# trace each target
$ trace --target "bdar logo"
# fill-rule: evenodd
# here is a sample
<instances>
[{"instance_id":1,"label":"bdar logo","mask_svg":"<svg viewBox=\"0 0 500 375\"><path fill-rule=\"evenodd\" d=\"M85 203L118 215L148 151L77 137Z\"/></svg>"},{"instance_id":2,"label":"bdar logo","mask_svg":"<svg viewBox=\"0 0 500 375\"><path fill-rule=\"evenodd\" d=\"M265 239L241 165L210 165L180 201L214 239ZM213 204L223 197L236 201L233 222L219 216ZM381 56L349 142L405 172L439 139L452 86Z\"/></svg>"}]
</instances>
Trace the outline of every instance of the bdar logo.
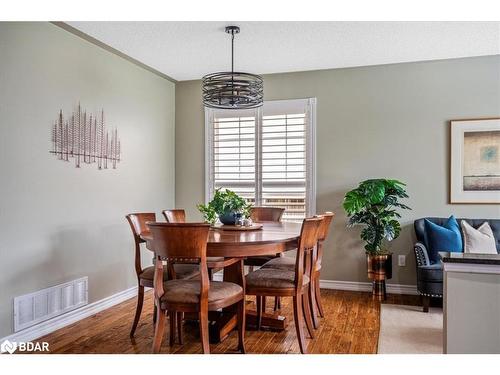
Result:
<instances>
[{"instance_id":1,"label":"bdar logo","mask_svg":"<svg viewBox=\"0 0 500 375\"><path fill-rule=\"evenodd\" d=\"M8 341L10 340L5 340L0 346L0 350L2 353L7 352L11 353L10 354L14 353L17 347L17 343L13 342Z\"/></svg>"},{"instance_id":2,"label":"bdar logo","mask_svg":"<svg viewBox=\"0 0 500 375\"><path fill-rule=\"evenodd\" d=\"M25 352L49 352L49 343L45 342L13 342L6 340L0 345L0 349L1 353L8 352L11 354L15 352L16 350L20 353Z\"/></svg>"}]
</instances>

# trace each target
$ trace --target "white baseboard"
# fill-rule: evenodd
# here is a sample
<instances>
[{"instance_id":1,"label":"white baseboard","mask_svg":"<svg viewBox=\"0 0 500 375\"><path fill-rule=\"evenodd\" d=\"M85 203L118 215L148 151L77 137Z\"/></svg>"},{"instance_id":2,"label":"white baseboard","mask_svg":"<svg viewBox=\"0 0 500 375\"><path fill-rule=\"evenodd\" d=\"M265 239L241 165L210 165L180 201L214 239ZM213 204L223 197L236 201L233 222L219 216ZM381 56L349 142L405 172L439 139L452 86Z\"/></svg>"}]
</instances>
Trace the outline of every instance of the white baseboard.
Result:
<instances>
[{"instance_id":1,"label":"white baseboard","mask_svg":"<svg viewBox=\"0 0 500 375\"><path fill-rule=\"evenodd\" d=\"M369 282L340 281L333 280L320 280L320 287L324 289L331 289L351 291L371 292L372 288L372 284ZM395 294L418 295L417 290L415 285L393 284L386 284L387 293ZM222 271L221 271L214 274L213 279L216 281L222 281Z\"/></svg>"},{"instance_id":2,"label":"white baseboard","mask_svg":"<svg viewBox=\"0 0 500 375\"><path fill-rule=\"evenodd\" d=\"M335 280L320 280L320 287L324 289L331 289L353 291L370 292L372 289L372 284L369 282L338 281ZM418 295L417 290L415 285L393 284L386 284L387 293L397 294Z\"/></svg>"},{"instance_id":3,"label":"white baseboard","mask_svg":"<svg viewBox=\"0 0 500 375\"><path fill-rule=\"evenodd\" d=\"M25 342L32 341L66 326L93 315L120 303L137 295L137 286L135 286L110 296L77 309L25 329L8 336L0 338L0 342L7 340L14 342Z\"/></svg>"}]
</instances>

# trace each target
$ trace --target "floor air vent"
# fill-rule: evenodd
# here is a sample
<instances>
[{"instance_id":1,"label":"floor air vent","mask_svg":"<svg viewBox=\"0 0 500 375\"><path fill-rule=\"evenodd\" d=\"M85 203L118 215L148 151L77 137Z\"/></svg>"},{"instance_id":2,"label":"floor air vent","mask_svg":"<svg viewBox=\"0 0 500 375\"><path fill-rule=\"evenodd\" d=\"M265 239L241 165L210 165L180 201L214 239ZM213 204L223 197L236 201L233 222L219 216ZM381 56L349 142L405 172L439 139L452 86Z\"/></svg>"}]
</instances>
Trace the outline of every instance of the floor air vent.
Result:
<instances>
[{"instance_id":1,"label":"floor air vent","mask_svg":"<svg viewBox=\"0 0 500 375\"><path fill-rule=\"evenodd\" d=\"M14 298L14 331L16 332L32 326L85 305L88 303L88 277L84 277L66 283Z\"/></svg>"}]
</instances>

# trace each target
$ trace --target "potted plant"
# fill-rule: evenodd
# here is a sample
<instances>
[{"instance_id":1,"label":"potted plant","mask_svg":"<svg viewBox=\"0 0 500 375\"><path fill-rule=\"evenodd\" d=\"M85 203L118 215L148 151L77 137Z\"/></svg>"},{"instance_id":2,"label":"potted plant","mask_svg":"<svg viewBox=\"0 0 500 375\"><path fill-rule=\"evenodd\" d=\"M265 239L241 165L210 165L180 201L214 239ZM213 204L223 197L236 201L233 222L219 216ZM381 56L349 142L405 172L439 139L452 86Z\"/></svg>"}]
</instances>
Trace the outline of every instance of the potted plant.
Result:
<instances>
[{"instance_id":1,"label":"potted plant","mask_svg":"<svg viewBox=\"0 0 500 375\"><path fill-rule=\"evenodd\" d=\"M213 224L216 222L217 218L225 225L234 225L239 216L248 217L251 205L247 203L245 199L241 197L231 190L225 189L223 192L220 188L215 191L213 199L207 205L201 204L197 205L198 210L202 213L206 222Z\"/></svg>"},{"instance_id":2,"label":"potted plant","mask_svg":"<svg viewBox=\"0 0 500 375\"><path fill-rule=\"evenodd\" d=\"M385 299L385 280L392 278L392 255L385 245L399 236L401 227L398 220L401 216L396 209L412 209L398 200L402 198L408 198L404 183L397 180L387 179L370 179L360 183L358 187L348 192L344 198L343 207L349 217L348 226L360 225L364 226L359 237L366 243L365 248L367 258L368 276L373 281L373 295Z\"/></svg>"}]
</instances>

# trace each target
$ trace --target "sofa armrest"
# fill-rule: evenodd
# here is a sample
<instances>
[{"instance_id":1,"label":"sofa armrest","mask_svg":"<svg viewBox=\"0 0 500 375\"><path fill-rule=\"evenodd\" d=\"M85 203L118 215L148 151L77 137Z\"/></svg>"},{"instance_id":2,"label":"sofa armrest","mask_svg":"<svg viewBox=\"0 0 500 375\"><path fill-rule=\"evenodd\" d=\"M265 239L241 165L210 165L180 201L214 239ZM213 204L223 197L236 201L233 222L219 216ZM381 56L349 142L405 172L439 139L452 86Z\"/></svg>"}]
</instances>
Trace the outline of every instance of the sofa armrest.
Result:
<instances>
[{"instance_id":1,"label":"sofa armrest","mask_svg":"<svg viewBox=\"0 0 500 375\"><path fill-rule=\"evenodd\" d=\"M424 244L417 242L414 246L414 251L416 259L417 268L421 266L427 266L431 264L429 259L427 250Z\"/></svg>"}]
</instances>

